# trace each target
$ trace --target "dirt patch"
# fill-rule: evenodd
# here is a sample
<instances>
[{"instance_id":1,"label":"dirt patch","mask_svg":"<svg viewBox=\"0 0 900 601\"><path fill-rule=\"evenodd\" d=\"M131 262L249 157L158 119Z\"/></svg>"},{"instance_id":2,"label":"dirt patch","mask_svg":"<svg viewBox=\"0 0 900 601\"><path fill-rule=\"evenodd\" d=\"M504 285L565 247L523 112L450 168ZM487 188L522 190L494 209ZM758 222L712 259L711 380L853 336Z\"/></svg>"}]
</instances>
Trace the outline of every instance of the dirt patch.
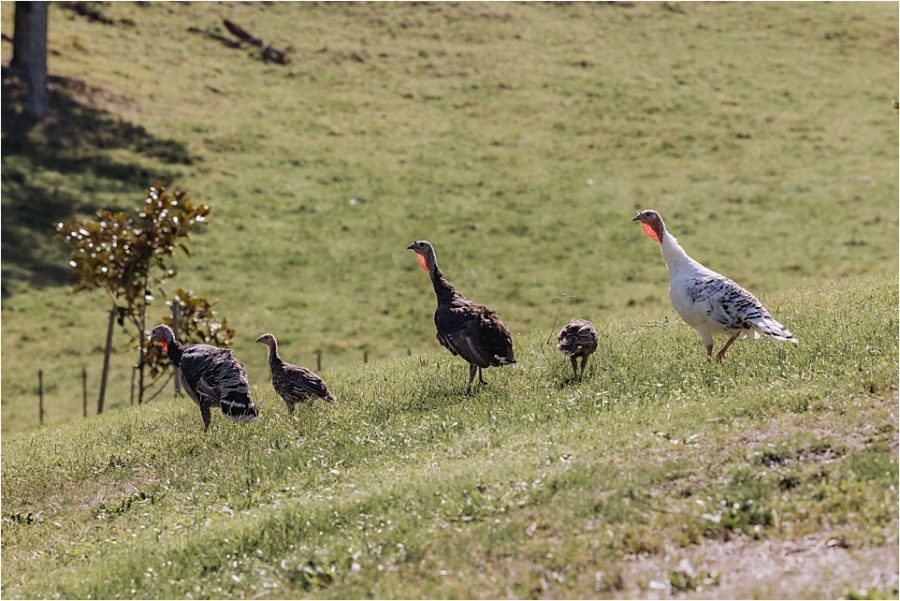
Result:
<instances>
[{"instance_id":1,"label":"dirt patch","mask_svg":"<svg viewBox=\"0 0 900 601\"><path fill-rule=\"evenodd\" d=\"M896 392L887 397L875 399L869 397L859 398L853 411L859 415L859 419L854 423L835 422L835 412L827 411L817 414L786 414L772 419L765 429L754 429L735 432L734 441L725 451L763 450L768 446L784 441L792 434L801 430L812 435L821 440L832 440L843 448L809 452L795 460L828 463L843 455L868 448L876 438L880 428L890 425L894 430L894 439L896 441L898 396Z\"/></svg>"},{"instance_id":2,"label":"dirt patch","mask_svg":"<svg viewBox=\"0 0 900 601\"><path fill-rule=\"evenodd\" d=\"M745 538L724 542L708 541L690 548L667 547L661 555L637 559L622 570L624 586L618 593L619 597L655 599L688 598L834 598L844 595L850 590L860 591L867 590L890 591L898 589L898 564L900 557L897 540L877 547L854 549L843 548L838 539L814 535L793 541L756 540Z\"/></svg>"}]
</instances>

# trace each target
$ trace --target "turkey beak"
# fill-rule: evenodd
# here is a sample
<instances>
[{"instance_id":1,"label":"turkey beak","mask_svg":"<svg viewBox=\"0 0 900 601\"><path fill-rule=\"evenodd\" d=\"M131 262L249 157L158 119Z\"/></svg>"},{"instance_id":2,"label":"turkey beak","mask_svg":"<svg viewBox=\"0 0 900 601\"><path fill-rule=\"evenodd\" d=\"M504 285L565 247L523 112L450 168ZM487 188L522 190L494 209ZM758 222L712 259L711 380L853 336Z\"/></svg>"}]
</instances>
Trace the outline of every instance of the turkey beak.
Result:
<instances>
[{"instance_id":1,"label":"turkey beak","mask_svg":"<svg viewBox=\"0 0 900 601\"><path fill-rule=\"evenodd\" d=\"M409 250L415 250L415 243L411 243L407 248Z\"/></svg>"},{"instance_id":2,"label":"turkey beak","mask_svg":"<svg viewBox=\"0 0 900 601\"><path fill-rule=\"evenodd\" d=\"M642 221L640 212L631 220L634 221Z\"/></svg>"}]
</instances>

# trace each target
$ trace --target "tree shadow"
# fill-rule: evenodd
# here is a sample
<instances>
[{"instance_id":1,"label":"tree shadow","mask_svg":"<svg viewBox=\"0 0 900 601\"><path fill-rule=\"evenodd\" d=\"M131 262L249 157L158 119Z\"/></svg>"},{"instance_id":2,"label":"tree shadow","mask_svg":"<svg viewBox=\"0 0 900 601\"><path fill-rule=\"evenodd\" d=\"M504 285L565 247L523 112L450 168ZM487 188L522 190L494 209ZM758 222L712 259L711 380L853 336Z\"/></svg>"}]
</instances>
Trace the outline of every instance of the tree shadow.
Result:
<instances>
[{"instance_id":1,"label":"tree shadow","mask_svg":"<svg viewBox=\"0 0 900 601\"><path fill-rule=\"evenodd\" d=\"M4 71L2 86L2 230L2 297L7 297L19 283L37 286L66 284L69 280L66 248L55 237L55 224L80 214L89 214L103 208L116 210L137 206L146 188L157 180L172 182L179 174L179 167L191 164L194 160L181 142L156 137L141 126L126 121L96 105L110 99L109 93L78 80L56 76L49 76L51 115L37 124L21 111L25 86L16 75Z\"/></svg>"}]
</instances>

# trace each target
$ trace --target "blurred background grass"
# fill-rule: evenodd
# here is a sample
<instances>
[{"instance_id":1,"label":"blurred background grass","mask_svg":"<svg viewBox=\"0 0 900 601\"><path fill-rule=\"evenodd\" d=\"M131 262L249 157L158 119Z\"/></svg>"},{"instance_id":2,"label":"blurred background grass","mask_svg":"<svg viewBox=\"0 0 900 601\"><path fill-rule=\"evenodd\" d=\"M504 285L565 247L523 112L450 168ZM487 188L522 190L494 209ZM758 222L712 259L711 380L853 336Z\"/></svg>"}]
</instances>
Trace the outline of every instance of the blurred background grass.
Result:
<instances>
[{"instance_id":1,"label":"blurred background grass","mask_svg":"<svg viewBox=\"0 0 900 601\"><path fill-rule=\"evenodd\" d=\"M196 238L172 283L213 298L238 331L236 350L256 384L266 380L265 352L252 341L266 330L277 334L285 359L314 366L316 348L323 352L324 370L394 357L434 349L431 288L405 247L413 239L430 239L446 274L465 294L496 309L516 333L550 331L560 301L559 322L577 315L602 323L624 316L671 316L663 260L630 220L637 208L657 208L691 255L752 289L765 303L776 291L817 286L865 275L897 280L898 127L891 100L897 97L897 13L888 3L771 4L585 3L559 4L350 4L112 3L95 5L112 23L94 22L61 5L50 5L50 61L56 116L28 132L18 128L16 90L4 85L2 181L3 187L2 419L4 432L35 426L37 368L44 368L48 422L66 421L81 413L80 371L88 366L92 408L101 365L106 303L99 295L73 295L67 284L64 247L52 238L54 222L103 207L134 207L154 178L163 177L213 208L208 233ZM280 48L292 46L290 66L266 64L251 50L235 50L187 30L190 26L220 31L225 16ZM118 332L107 407L127 405L132 354ZM3 31L12 31L12 5L3 4Z\"/></svg>"}]
</instances>

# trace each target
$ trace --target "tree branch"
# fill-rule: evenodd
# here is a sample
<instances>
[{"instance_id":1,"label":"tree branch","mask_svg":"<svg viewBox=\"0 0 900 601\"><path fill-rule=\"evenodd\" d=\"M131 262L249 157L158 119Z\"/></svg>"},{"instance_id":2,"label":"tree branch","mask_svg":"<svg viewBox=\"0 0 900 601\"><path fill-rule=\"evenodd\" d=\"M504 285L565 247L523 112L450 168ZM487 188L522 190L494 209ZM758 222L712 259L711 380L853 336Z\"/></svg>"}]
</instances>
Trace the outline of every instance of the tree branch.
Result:
<instances>
[{"instance_id":1,"label":"tree branch","mask_svg":"<svg viewBox=\"0 0 900 601\"><path fill-rule=\"evenodd\" d=\"M172 379L174 376L174 372L170 372L165 380L160 387L147 398L146 398L144 402L149 402L156 398L162 392ZM149 385L148 388L151 388L155 382L155 381Z\"/></svg>"},{"instance_id":2,"label":"tree branch","mask_svg":"<svg viewBox=\"0 0 900 601\"><path fill-rule=\"evenodd\" d=\"M276 48L260 39L232 21L223 18L223 23L226 29L239 40L236 42L226 37L214 32L199 29L195 27L188 28L191 33L198 33L218 41L232 48L238 48L241 44L246 43L260 49L263 60L273 62L284 65L288 63L287 51Z\"/></svg>"}]
</instances>

